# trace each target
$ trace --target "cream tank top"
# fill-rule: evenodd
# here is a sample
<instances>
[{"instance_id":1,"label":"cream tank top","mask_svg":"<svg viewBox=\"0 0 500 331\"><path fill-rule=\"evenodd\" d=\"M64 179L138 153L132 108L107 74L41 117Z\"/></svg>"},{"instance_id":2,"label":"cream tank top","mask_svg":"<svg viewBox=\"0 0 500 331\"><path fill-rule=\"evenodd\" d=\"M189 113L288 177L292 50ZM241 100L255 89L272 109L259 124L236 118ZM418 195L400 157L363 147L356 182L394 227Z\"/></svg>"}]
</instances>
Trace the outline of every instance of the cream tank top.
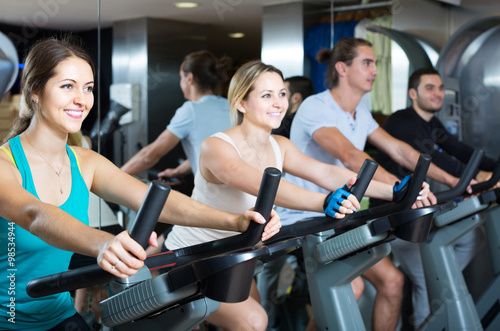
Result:
<instances>
[{"instance_id":1,"label":"cream tank top","mask_svg":"<svg viewBox=\"0 0 500 331\"><path fill-rule=\"evenodd\" d=\"M224 184L218 184L207 182L199 170L197 172L194 180L195 184L192 195L193 199L215 208L236 214L241 214L255 205L256 200L256 196L251 195ZM239 234L239 232L194 227L190 227L175 225L165 240L165 246L170 250L181 248L228 237ZM277 168L282 172L282 158L280 149L278 143L271 135L269 139L275 155ZM219 132L211 136L222 139L232 145L237 151L240 157L242 156L232 139L224 133Z\"/></svg>"}]
</instances>

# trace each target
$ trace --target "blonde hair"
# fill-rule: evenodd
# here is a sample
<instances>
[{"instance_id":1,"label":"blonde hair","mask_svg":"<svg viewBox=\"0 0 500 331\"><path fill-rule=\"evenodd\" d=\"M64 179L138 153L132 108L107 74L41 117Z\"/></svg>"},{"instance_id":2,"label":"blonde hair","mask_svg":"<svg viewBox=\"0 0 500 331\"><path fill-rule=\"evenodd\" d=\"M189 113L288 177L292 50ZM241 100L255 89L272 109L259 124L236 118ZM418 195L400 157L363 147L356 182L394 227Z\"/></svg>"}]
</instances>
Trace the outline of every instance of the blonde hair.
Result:
<instances>
[{"instance_id":1,"label":"blonde hair","mask_svg":"<svg viewBox=\"0 0 500 331\"><path fill-rule=\"evenodd\" d=\"M231 79L228 94L228 99L230 107L231 118L234 124L237 125L241 124L243 119L243 114L236 109L240 103L245 100L251 91L253 90L255 81L265 72L273 72L279 74L283 80L283 75L281 71L272 65L267 65L258 60L255 60L247 63L240 67Z\"/></svg>"}]
</instances>

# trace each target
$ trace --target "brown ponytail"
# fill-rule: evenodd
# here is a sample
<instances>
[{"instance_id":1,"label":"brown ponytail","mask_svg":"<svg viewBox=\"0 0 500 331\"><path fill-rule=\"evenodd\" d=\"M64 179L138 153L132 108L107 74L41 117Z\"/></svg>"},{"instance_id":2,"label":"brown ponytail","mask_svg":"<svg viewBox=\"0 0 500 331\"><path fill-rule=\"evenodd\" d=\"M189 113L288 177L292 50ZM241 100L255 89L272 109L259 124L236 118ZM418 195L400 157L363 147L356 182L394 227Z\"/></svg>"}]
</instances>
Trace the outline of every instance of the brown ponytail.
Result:
<instances>
[{"instance_id":1,"label":"brown ponytail","mask_svg":"<svg viewBox=\"0 0 500 331\"><path fill-rule=\"evenodd\" d=\"M331 51L324 49L320 50L317 54L316 57L319 63L328 63L328 68L325 74L325 84L328 89L336 87L339 82L339 77L335 66L337 62L343 62L349 66L351 65L353 60L358 55L357 47L362 46L366 46L373 47L370 42L363 39L355 38L341 38L335 45Z\"/></svg>"},{"instance_id":2,"label":"brown ponytail","mask_svg":"<svg viewBox=\"0 0 500 331\"><path fill-rule=\"evenodd\" d=\"M216 95L225 96L227 95L228 84L233 72L233 62L231 58L225 56L219 59L217 59L213 53L205 50L191 53L186 56L181 66L181 69L185 74L192 73L195 82L200 92L206 92L210 91Z\"/></svg>"}]
</instances>

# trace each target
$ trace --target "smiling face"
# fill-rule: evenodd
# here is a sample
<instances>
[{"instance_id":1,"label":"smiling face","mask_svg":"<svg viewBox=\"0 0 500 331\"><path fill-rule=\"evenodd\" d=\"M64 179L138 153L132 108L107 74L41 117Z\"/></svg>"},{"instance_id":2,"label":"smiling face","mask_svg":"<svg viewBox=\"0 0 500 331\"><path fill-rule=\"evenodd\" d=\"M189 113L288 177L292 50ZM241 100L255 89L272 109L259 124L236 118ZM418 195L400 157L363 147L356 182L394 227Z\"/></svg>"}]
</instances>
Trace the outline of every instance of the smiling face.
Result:
<instances>
[{"instance_id":1,"label":"smiling face","mask_svg":"<svg viewBox=\"0 0 500 331\"><path fill-rule=\"evenodd\" d=\"M252 123L258 126L273 129L278 128L288 108L288 91L280 75L274 72L265 72L256 80L251 91L238 107L238 110L244 114L244 120Z\"/></svg>"},{"instance_id":2,"label":"smiling face","mask_svg":"<svg viewBox=\"0 0 500 331\"><path fill-rule=\"evenodd\" d=\"M38 100L40 105L39 120L58 126L60 130L71 133L78 132L81 128L82 122L87 116L93 105L94 99L93 92L94 80L92 70L89 64L84 60L77 57L70 57L59 63L55 69L55 75L48 80L41 95L33 94L31 99Z\"/></svg>"},{"instance_id":3,"label":"smiling face","mask_svg":"<svg viewBox=\"0 0 500 331\"><path fill-rule=\"evenodd\" d=\"M368 46L357 46L357 56L352 61L351 65L349 67L344 63L345 72L347 81L351 87L358 89L363 93L371 92L376 75L378 74L376 66L376 57L372 48Z\"/></svg>"},{"instance_id":4,"label":"smiling face","mask_svg":"<svg viewBox=\"0 0 500 331\"><path fill-rule=\"evenodd\" d=\"M422 75L417 90L413 89L409 89L409 95L413 102L414 109L433 114L439 111L442 107L443 102L444 98L444 86L442 81L439 75Z\"/></svg>"}]
</instances>

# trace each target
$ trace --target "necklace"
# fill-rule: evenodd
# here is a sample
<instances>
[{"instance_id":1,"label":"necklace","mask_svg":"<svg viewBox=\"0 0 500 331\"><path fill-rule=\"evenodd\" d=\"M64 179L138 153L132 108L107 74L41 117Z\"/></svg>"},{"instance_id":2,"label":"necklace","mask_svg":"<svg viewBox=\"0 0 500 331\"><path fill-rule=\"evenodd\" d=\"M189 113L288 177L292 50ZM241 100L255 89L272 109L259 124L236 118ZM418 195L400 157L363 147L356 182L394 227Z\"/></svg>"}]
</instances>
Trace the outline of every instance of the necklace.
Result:
<instances>
[{"instance_id":1,"label":"necklace","mask_svg":"<svg viewBox=\"0 0 500 331\"><path fill-rule=\"evenodd\" d=\"M60 193L63 194L64 192L62 186L62 177L61 177L64 165L65 158L63 154L63 156L61 168L58 172L45 157L40 153L39 153L37 149L33 147L33 146L29 141L27 137L28 136L25 136L26 140L32 149L52 168L59 179Z\"/></svg>"},{"instance_id":2,"label":"necklace","mask_svg":"<svg viewBox=\"0 0 500 331\"><path fill-rule=\"evenodd\" d=\"M260 153L258 151L254 146L249 143L246 136L244 135L242 130L240 126L240 132L241 130L242 137L248 147L250 147L255 153L256 158L257 156L259 166L263 165L262 164L262 158L264 155L267 145L260 151ZM262 154L262 156L258 156L260 155L258 154Z\"/></svg>"}]
</instances>

